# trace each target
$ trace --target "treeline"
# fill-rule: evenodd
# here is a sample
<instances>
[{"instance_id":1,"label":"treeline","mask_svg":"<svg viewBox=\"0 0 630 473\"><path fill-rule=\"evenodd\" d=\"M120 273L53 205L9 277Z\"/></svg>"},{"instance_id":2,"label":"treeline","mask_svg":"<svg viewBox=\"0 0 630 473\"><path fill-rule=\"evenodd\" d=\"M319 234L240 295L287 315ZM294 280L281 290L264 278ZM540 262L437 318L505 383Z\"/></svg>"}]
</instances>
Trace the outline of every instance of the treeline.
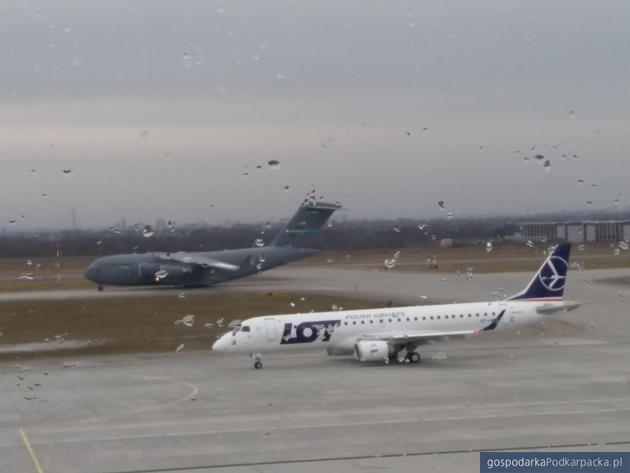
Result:
<instances>
[{"instance_id":1,"label":"treeline","mask_svg":"<svg viewBox=\"0 0 630 473\"><path fill-rule=\"evenodd\" d=\"M65 256L99 256L122 253L161 251L169 252L184 251L210 251L254 246L255 239L261 239L268 245L282 228L281 224L268 228L261 225L241 225L229 227L217 227L179 228L172 231L167 230L145 238L142 231L131 229L121 233L114 233L108 230L72 230L52 232L14 234L6 233L0 236L0 257L36 257L55 256L58 250ZM309 247L330 250L352 250L376 248L399 248L428 245L437 240L448 238L460 241L469 241L503 237L506 227L502 221L495 219L464 219L421 222L408 220L386 221L365 221L335 222L330 226L324 226L318 237L313 239Z\"/></svg>"}]
</instances>

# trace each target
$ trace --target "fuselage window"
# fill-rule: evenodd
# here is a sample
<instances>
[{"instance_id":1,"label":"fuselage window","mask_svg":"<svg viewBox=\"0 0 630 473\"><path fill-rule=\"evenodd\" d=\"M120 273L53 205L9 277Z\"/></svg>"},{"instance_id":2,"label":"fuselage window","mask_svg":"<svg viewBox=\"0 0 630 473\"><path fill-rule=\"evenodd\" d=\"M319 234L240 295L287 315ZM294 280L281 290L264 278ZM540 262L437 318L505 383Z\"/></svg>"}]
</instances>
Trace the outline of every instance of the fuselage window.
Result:
<instances>
[{"instance_id":1,"label":"fuselage window","mask_svg":"<svg viewBox=\"0 0 630 473\"><path fill-rule=\"evenodd\" d=\"M373 320L370 320L369 323L372 324L373 324Z\"/></svg>"},{"instance_id":2,"label":"fuselage window","mask_svg":"<svg viewBox=\"0 0 630 473\"><path fill-rule=\"evenodd\" d=\"M441 316L440 317L438 314L437 319L440 320Z\"/></svg>"},{"instance_id":3,"label":"fuselage window","mask_svg":"<svg viewBox=\"0 0 630 473\"><path fill-rule=\"evenodd\" d=\"M344 325L348 325L348 324L347 320L345 323L344 321Z\"/></svg>"},{"instance_id":4,"label":"fuselage window","mask_svg":"<svg viewBox=\"0 0 630 473\"><path fill-rule=\"evenodd\" d=\"M364 324L366 322L363 320L361 320L361 324Z\"/></svg>"},{"instance_id":5,"label":"fuselage window","mask_svg":"<svg viewBox=\"0 0 630 473\"><path fill-rule=\"evenodd\" d=\"M479 317L480 314L478 313L477 312L476 317Z\"/></svg>"},{"instance_id":6,"label":"fuselage window","mask_svg":"<svg viewBox=\"0 0 630 473\"><path fill-rule=\"evenodd\" d=\"M379 320L380 323L384 323L384 320L382 319Z\"/></svg>"},{"instance_id":7,"label":"fuselage window","mask_svg":"<svg viewBox=\"0 0 630 473\"><path fill-rule=\"evenodd\" d=\"M388 320L390 324L392 321L392 319L391 319Z\"/></svg>"},{"instance_id":8,"label":"fuselage window","mask_svg":"<svg viewBox=\"0 0 630 473\"><path fill-rule=\"evenodd\" d=\"M351 322L354 324L352 325L356 325L356 321Z\"/></svg>"},{"instance_id":9,"label":"fuselage window","mask_svg":"<svg viewBox=\"0 0 630 473\"><path fill-rule=\"evenodd\" d=\"M426 316L424 316L423 315L422 320L426 320Z\"/></svg>"},{"instance_id":10,"label":"fuselage window","mask_svg":"<svg viewBox=\"0 0 630 473\"><path fill-rule=\"evenodd\" d=\"M465 316L462 314L460 314L460 318L463 318Z\"/></svg>"},{"instance_id":11,"label":"fuselage window","mask_svg":"<svg viewBox=\"0 0 630 473\"><path fill-rule=\"evenodd\" d=\"M250 332L250 326L243 326L241 330L243 332Z\"/></svg>"},{"instance_id":12,"label":"fuselage window","mask_svg":"<svg viewBox=\"0 0 630 473\"><path fill-rule=\"evenodd\" d=\"M433 320L434 318L434 316L430 316L430 319Z\"/></svg>"}]
</instances>

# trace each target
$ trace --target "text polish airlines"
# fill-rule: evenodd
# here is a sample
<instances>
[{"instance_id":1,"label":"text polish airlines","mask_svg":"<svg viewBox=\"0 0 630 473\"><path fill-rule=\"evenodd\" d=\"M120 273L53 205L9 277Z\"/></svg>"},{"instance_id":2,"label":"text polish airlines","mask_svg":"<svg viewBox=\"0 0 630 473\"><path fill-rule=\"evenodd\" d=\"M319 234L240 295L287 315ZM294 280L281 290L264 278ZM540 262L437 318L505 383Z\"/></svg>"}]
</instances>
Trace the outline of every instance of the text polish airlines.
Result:
<instances>
[{"instance_id":1,"label":"text polish airlines","mask_svg":"<svg viewBox=\"0 0 630 473\"><path fill-rule=\"evenodd\" d=\"M248 353L255 359L254 368L262 369L262 353L294 351L322 347L332 355L354 354L355 358L362 362L388 362L393 359L401 362L418 363L421 357L417 350L420 345L457 337L466 337L484 332L516 328L540 322L553 313L576 308L581 304L562 300L569 263L570 244L561 244L555 247L524 290L506 300L498 301L328 312L254 317L243 321L217 340L212 347L214 351L225 353Z\"/></svg>"}]
</instances>

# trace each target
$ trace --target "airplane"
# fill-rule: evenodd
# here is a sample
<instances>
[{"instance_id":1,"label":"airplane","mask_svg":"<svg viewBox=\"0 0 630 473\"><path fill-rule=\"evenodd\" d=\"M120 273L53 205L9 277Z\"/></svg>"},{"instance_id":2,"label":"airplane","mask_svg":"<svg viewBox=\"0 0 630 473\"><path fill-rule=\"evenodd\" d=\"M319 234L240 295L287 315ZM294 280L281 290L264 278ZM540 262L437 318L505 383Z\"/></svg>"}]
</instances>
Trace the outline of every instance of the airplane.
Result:
<instances>
[{"instance_id":1,"label":"airplane","mask_svg":"<svg viewBox=\"0 0 630 473\"><path fill-rule=\"evenodd\" d=\"M253 368L262 369L262 354L280 351L297 351L302 349L325 348L329 355L353 355L359 362L398 362L419 363L422 356L415 350L423 345L452 338L469 337L485 332L516 328L540 322L550 315L563 310L570 311L579 307L580 303L564 301L563 297L571 247L570 243L556 245L525 289L511 297L500 301L464 303L358 310L253 317L236 324L213 344L212 350L221 353L248 353L255 360Z\"/></svg>"},{"instance_id":2,"label":"airplane","mask_svg":"<svg viewBox=\"0 0 630 473\"><path fill-rule=\"evenodd\" d=\"M103 291L103 285L126 286L162 285L189 287L205 287L230 280L249 276L314 254L318 250L310 249L306 246L314 236L319 234L321 228L329 218L342 205L319 201L305 200L291 219L268 246L259 246L265 242L256 240L253 247L229 250L205 252L194 252L123 254L98 258L88 266L83 275L88 279L98 284L98 290Z\"/></svg>"}]
</instances>

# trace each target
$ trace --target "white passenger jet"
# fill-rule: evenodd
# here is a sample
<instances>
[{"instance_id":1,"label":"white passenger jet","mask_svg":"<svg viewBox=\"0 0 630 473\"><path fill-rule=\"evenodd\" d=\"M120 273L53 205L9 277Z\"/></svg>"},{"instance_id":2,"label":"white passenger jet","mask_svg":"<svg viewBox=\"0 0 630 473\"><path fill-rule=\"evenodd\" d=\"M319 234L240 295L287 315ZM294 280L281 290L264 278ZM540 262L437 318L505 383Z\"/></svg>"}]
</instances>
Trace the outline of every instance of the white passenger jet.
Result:
<instances>
[{"instance_id":1,"label":"white passenger jet","mask_svg":"<svg viewBox=\"0 0 630 473\"><path fill-rule=\"evenodd\" d=\"M354 353L355 358L362 362L381 362L388 363L392 360L410 363L420 363L420 354L416 351L419 346L452 338L473 336L482 332L515 328L539 322L555 312L576 309L581 304L562 300L569 262L570 244L561 244L555 247L525 289L504 301L481 302L360 310L265 316L256 317L245 320L217 340L212 347L215 352L232 353L248 353L255 359L254 368L262 368L261 354L282 351L295 351L320 347L326 349L329 355L345 355Z\"/></svg>"}]
</instances>

